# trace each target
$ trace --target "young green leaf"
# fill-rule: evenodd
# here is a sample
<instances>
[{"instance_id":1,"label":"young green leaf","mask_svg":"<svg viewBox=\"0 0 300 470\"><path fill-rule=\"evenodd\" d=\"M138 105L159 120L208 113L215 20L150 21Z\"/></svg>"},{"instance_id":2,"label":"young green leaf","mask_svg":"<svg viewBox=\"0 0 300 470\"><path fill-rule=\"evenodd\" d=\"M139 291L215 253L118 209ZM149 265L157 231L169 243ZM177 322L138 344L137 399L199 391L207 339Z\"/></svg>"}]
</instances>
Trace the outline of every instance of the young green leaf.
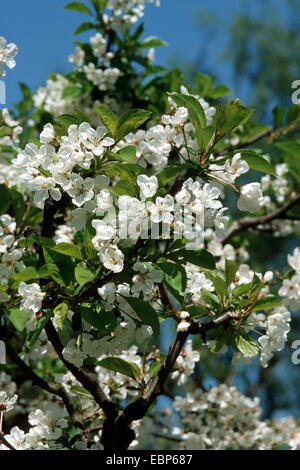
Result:
<instances>
[{"instance_id":1,"label":"young green leaf","mask_svg":"<svg viewBox=\"0 0 300 470\"><path fill-rule=\"evenodd\" d=\"M22 282L20 281L26 282L32 280L38 279L39 277L39 276L35 268L31 266L30 266L28 267L27 267L21 271L15 274L14 279L17 281Z\"/></svg>"},{"instance_id":2,"label":"young green leaf","mask_svg":"<svg viewBox=\"0 0 300 470\"><path fill-rule=\"evenodd\" d=\"M66 9L73 10L79 12L90 14L91 14L91 11L84 3L80 2L72 2L68 4L63 8Z\"/></svg>"},{"instance_id":3,"label":"young green leaf","mask_svg":"<svg viewBox=\"0 0 300 470\"><path fill-rule=\"evenodd\" d=\"M56 307L54 310L54 315L55 321L58 326L58 327L62 328L65 320L67 316L69 307L68 306L67 304L63 302L56 306Z\"/></svg>"},{"instance_id":4,"label":"young green leaf","mask_svg":"<svg viewBox=\"0 0 300 470\"><path fill-rule=\"evenodd\" d=\"M251 311L264 310L272 309L278 307L282 305L282 303L277 297L273 296L268 296L257 300L253 306L251 310Z\"/></svg>"},{"instance_id":5,"label":"young green leaf","mask_svg":"<svg viewBox=\"0 0 300 470\"><path fill-rule=\"evenodd\" d=\"M184 268L179 264L174 263L165 261L166 262L161 262L157 264L157 268L161 271L164 277L164 280L166 284L177 292L182 296L184 296L185 291L187 284L187 278L186 273Z\"/></svg>"},{"instance_id":6,"label":"young green leaf","mask_svg":"<svg viewBox=\"0 0 300 470\"><path fill-rule=\"evenodd\" d=\"M153 308L151 305L143 300L133 297L125 297L125 299L137 314L143 324L147 325L152 327L154 337L157 338L159 334L160 330L160 326L157 312Z\"/></svg>"},{"instance_id":7,"label":"young green leaf","mask_svg":"<svg viewBox=\"0 0 300 470\"><path fill-rule=\"evenodd\" d=\"M122 148L116 153L116 157L121 161L132 163L136 161L136 148L134 145L130 145Z\"/></svg>"},{"instance_id":8,"label":"young green leaf","mask_svg":"<svg viewBox=\"0 0 300 470\"><path fill-rule=\"evenodd\" d=\"M99 366L115 372L117 372L130 377L134 379L139 376L142 374L141 373L137 365L133 363L128 362L120 358L114 357L107 357L109 358L102 359L98 364Z\"/></svg>"},{"instance_id":9,"label":"young green leaf","mask_svg":"<svg viewBox=\"0 0 300 470\"><path fill-rule=\"evenodd\" d=\"M29 332L26 339L26 347L30 350L32 350L42 331L48 322L52 315L51 313L48 313L37 321L37 325L36 329Z\"/></svg>"},{"instance_id":10,"label":"young green leaf","mask_svg":"<svg viewBox=\"0 0 300 470\"><path fill-rule=\"evenodd\" d=\"M230 101L227 105L222 120L222 134L226 134L233 131L239 127L247 122L250 118L254 111L254 109L248 108L241 104L239 100Z\"/></svg>"},{"instance_id":11,"label":"young green leaf","mask_svg":"<svg viewBox=\"0 0 300 470\"><path fill-rule=\"evenodd\" d=\"M258 354L260 350L259 346L257 342L250 334L246 333L242 333L242 334L235 336L234 337L233 345L244 355L248 357L252 357L257 355Z\"/></svg>"},{"instance_id":12,"label":"young green leaf","mask_svg":"<svg viewBox=\"0 0 300 470\"><path fill-rule=\"evenodd\" d=\"M64 255L76 258L76 259L83 260L83 256L80 248L74 244L62 242L62 243L57 244L56 246L52 248L52 251L63 254Z\"/></svg>"},{"instance_id":13,"label":"young green leaf","mask_svg":"<svg viewBox=\"0 0 300 470\"><path fill-rule=\"evenodd\" d=\"M175 102L179 106L187 108L189 115L190 120L196 128L202 128L206 127L206 117L203 108L197 99L192 96L174 92L173 93L169 93L169 95Z\"/></svg>"},{"instance_id":14,"label":"young green leaf","mask_svg":"<svg viewBox=\"0 0 300 470\"><path fill-rule=\"evenodd\" d=\"M101 311L92 304L83 304L79 309L80 314L85 321L100 331L100 333L108 335L115 329L117 325L117 321L116 317L113 312L101 309Z\"/></svg>"},{"instance_id":15,"label":"young green leaf","mask_svg":"<svg viewBox=\"0 0 300 470\"><path fill-rule=\"evenodd\" d=\"M83 266L79 265L75 267L75 277L77 281L81 287L90 282L94 280L97 275L88 269Z\"/></svg>"},{"instance_id":16,"label":"young green leaf","mask_svg":"<svg viewBox=\"0 0 300 470\"><path fill-rule=\"evenodd\" d=\"M62 98L66 100L71 100L80 96L84 93L84 89L83 88L71 85L69 86L68 86L64 89L62 94Z\"/></svg>"},{"instance_id":17,"label":"young green leaf","mask_svg":"<svg viewBox=\"0 0 300 470\"><path fill-rule=\"evenodd\" d=\"M152 112L140 109L133 109L124 113L121 117L118 124L114 137L116 141L122 140L125 136L132 132L134 132L139 129L139 127L147 121L151 117Z\"/></svg>"},{"instance_id":18,"label":"young green leaf","mask_svg":"<svg viewBox=\"0 0 300 470\"><path fill-rule=\"evenodd\" d=\"M225 264L225 277L227 286L228 286L234 281L236 273L238 269L238 267L237 263L231 260L226 259Z\"/></svg>"},{"instance_id":19,"label":"young green leaf","mask_svg":"<svg viewBox=\"0 0 300 470\"><path fill-rule=\"evenodd\" d=\"M168 255L168 259L169 258L175 261L179 261L180 263L184 263L188 262L192 264L196 265L209 270L212 270L216 268L215 261L213 255L204 249L199 250L179 250Z\"/></svg>"},{"instance_id":20,"label":"young green leaf","mask_svg":"<svg viewBox=\"0 0 300 470\"><path fill-rule=\"evenodd\" d=\"M8 317L10 321L19 332L22 332L25 328L27 322L29 318L29 313L19 309L15 308L12 308L7 314Z\"/></svg>"},{"instance_id":21,"label":"young green leaf","mask_svg":"<svg viewBox=\"0 0 300 470\"><path fill-rule=\"evenodd\" d=\"M118 123L118 119L116 114L107 107L105 106L96 106L96 110L99 116L103 123L107 128L110 136L114 135L116 131Z\"/></svg>"}]
</instances>

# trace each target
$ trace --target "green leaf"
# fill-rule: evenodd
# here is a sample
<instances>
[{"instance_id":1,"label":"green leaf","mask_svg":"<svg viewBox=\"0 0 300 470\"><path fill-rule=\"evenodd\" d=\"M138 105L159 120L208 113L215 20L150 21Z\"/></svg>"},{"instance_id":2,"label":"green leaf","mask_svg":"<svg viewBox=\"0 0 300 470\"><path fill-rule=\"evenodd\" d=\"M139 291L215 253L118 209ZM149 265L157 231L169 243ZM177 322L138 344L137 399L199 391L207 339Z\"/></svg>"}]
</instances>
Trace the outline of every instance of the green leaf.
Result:
<instances>
[{"instance_id":1,"label":"green leaf","mask_svg":"<svg viewBox=\"0 0 300 470\"><path fill-rule=\"evenodd\" d=\"M203 108L197 99L192 96L186 95L180 93L176 93L168 93L178 106L181 106L187 108L189 115L190 120L196 128L202 128L206 127L206 117Z\"/></svg>"},{"instance_id":2,"label":"green leaf","mask_svg":"<svg viewBox=\"0 0 300 470\"><path fill-rule=\"evenodd\" d=\"M214 308L218 308L219 304L220 306L221 304L219 297L211 292L203 288L201 290L201 296L203 300Z\"/></svg>"},{"instance_id":3,"label":"green leaf","mask_svg":"<svg viewBox=\"0 0 300 470\"><path fill-rule=\"evenodd\" d=\"M237 349L239 351L244 355L250 357L256 356L259 352L260 350L259 346L257 342L251 335L246 333L242 333L241 335L235 336L234 337L233 344Z\"/></svg>"},{"instance_id":4,"label":"green leaf","mask_svg":"<svg viewBox=\"0 0 300 470\"><path fill-rule=\"evenodd\" d=\"M180 264L170 262L162 262L157 264L157 268L162 272L164 276L164 280L166 284L177 292L182 296L184 296L187 284L187 278L185 270Z\"/></svg>"},{"instance_id":5,"label":"green leaf","mask_svg":"<svg viewBox=\"0 0 300 470\"><path fill-rule=\"evenodd\" d=\"M282 303L277 297L273 296L266 296L268 297L264 297L256 301L256 302L251 309L251 311L264 310L272 309L282 305Z\"/></svg>"},{"instance_id":6,"label":"green leaf","mask_svg":"<svg viewBox=\"0 0 300 470\"><path fill-rule=\"evenodd\" d=\"M105 9L108 2L108 0L92 0L98 11L100 13Z\"/></svg>"},{"instance_id":7,"label":"green leaf","mask_svg":"<svg viewBox=\"0 0 300 470\"><path fill-rule=\"evenodd\" d=\"M63 242L58 244L55 247L51 248L51 250L61 254L83 260L83 256L80 248L77 246L73 244Z\"/></svg>"},{"instance_id":8,"label":"green leaf","mask_svg":"<svg viewBox=\"0 0 300 470\"><path fill-rule=\"evenodd\" d=\"M123 147L123 148L119 150L116 154L117 158L121 161L127 162L131 162L132 163L136 161L136 148L134 145L130 145L130 146Z\"/></svg>"},{"instance_id":9,"label":"green leaf","mask_svg":"<svg viewBox=\"0 0 300 470\"><path fill-rule=\"evenodd\" d=\"M91 29L96 29L96 27L93 23L89 22L83 22L76 30L73 34L73 36L75 36L79 34L87 31Z\"/></svg>"},{"instance_id":10,"label":"green leaf","mask_svg":"<svg viewBox=\"0 0 300 470\"><path fill-rule=\"evenodd\" d=\"M140 109L133 109L124 113L121 117L118 124L115 134L115 140L118 141L123 139L127 135L132 132L134 132L139 129L139 127L147 121L151 117L152 112Z\"/></svg>"},{"instance_id":11,"label":"green leaf","mask_svg":"<svg viewBox=\"0 0 300 470\"><path fill-rule=\"evenodd\" d=\"M274 145L282 150L288 154L295 158L295 157L300 158L300 145L295 141L291 141L287 140L282 142L278 142Z\"/></svg>"},{"instance_id":12,"label":"green leaf","mask_svg":"<svg viewBox=\"0 0 300 470\"><path fill-rule=\"evenodd\" d=\"M83 3L79 2L72 2L68 4L63 8L65 9L72 10L84 13L91 14L92 14L90 9Z\"/></svg>"},{"instance_id":13,"label":"green leaf","mask_svg":"<svg viewBox=\"0 0 300 470\"><path fill-rule=\"evenodd\" d=\"M71 85L72 86L68 86L63 90L62 97L63 99L67 100L71 100L80 96L84 93L84 89L83 88Z\"/></svg>"},{"instance_id":14,"label":"green leaf","mask_svg":"<svg viewBox=\"0 0 300 470\"><path fill-rule=\"evenodd\" d=\"M285 113L285 109L283 107L279 106L275 106L273 110L272 111L274 122L274 124L275 128L279 128L283 125Z\"/></svg>"},{"instance_id":15,"label":"green leaf","mask_svg":"<svg viewBox=\"0 0 300 470\"><path fill-rule=\"evenodd\" d=\"M251 169L269 174L276 176L276 171L272 164L268 162L265 158L255 152L251 150L238 150L234 152L236 153L241 153L242 159L246 161Z\"/></svg>"},{"instance_id":16,"label":"green leaf","mask_svg":"<svg viewBox=\"0 0 300 470\"><path fill-rule=\"evenodd\" d=\"M207 278L211 280L214 286L215 291L221 296L219 297L225 297L227 293L227 285L226 283L221 277L209 272L205 274Z\"/></svg>"},{"instance_id":17,"label":"green leaf","mask_svg":"<svg viewBox=\"0 0 300 470\"><path fill-rule=\"evenodd\" d=\"M159 184L160 187L165 186L172 181L179 175L182 173L183 169L182 165L172 165L168 166L160 172L157 176Z\"/></svg>"},{"instance_id":18,"label":"green leaf","mask_svg":"<svg viewBox=\"0 0 300 470\"><path fill-rule=\"evenodd\" d=\"M79 385L75 385L70 388L70 390L71 392L79 395L83 395L86 396L91 397L91 396L90 392L83 387Z\"/></svg>"},{"instance_id":19,"label":"green leaf","mask_svg":"<svg viewBox=\"0 0 300 470\"><path fill-rule=\"evenodd\" d=\"M29 317L29 313L19 309L15 308L10 310L7 314L8 317L10 321L19 332L21 332L24 330Z\"/></svg>"},{"instance_id":20,"label":"green leaf","mask_svg":"<svg viewBox=\"0 0 300 470\"><path fill-rule=\"evenodd\" d=\"M80 265L79 265L75 267L75 277L80 286L83 286L88 283L92 281L96 278L97 274L94 273L88 269Z\"/></svg>"},{"instance_id":21,"label":"green leaf","mask_svg":"<svg viewBox=\"0 0 300 470\"><path fill-rule=\"evenodd\" d=\"M117 321L116 317L113 312L102 309L97 308L94 304L83 304L79 309L80 314L84 320L95 328L99 330L102 334L107 335L111 333L115 329L117 325Z\"/></svg>"},{"instance_id":22,"label":"green leaf","mask_svg":"<svg viewBox=\"0 0 300 470\"><path fill-rule=\"evenodd\" d=\"M129 362L126 361L120 358L114 357L110 357L103 359L97 364L100 366L107 369L112 371L117 372L130 377L134 379L140 376L141 374L139 369L137 365L133 363Z\"/></svg>"},{"instance_id":23,"label":"green leaf","mask_svg":"<svg viewBox=\"0 0 300 470\"><path fill-rule=\"evenodd\" d=\"M205 306L201 305L193 305L188 307L185 309L189 312L191 320L192 319L194 319L202 317L209 315L209 311Z\"/></svg>"},{"instance_id":24,"label":"green leaf","mask_svg":"<svg viewBox=\"0 0 300 470\"><path fill-rule=\"evenodd\" d=\"M199 95L203 97L208 96L212 88L214 82L212 78L208 75L199 73L196 73L196 77L197 91Z\"/></svg>"},{"instance_id":25,"label":"green leaf","mask_svg":"<svg viewBox=\"0 0 300 470\"><path fill-rule=\"evenodd\" d=\"M198 250L179 250L168 255L168 259L169 258L175 261L179 261L181 264L188 262L195 265L199 266L205 269L212 270L216 268L215 261L213 255L204 249Z\"/></svg>"},{"instance_id":26,"label":"green leaf","mask_svg":"<svg viewBox=\"0 0 300 470\"><path fill-rule=\"evenodd\" d=\"M54 310L54 316L56 323L58 326L58 327L62 328L65 320L67 316L69 307L68 306L67 304L63 302L58 305L57 306Z\"/></svg>"},{"instance_id":27,"label":"green leaf","mask_svg":"<svg viewBox=\"0 0 300 470\"><path fill-rule=\"evenodd\" d=\"M26 282L32 280L38 279L39 277L39 276L35 268L31 266L29 266L24 269L16 274L15 273L14 279L17 281L22 282L20 281Z\"/></svg>"},{"instance_id":28,"label":"green leaf","mask_svg":"<svg viewBox=\"0 0 300 470\"><path fill-rule=\"evenodd\" d=\"M199 149L203 150L211 141L216 131L215 126L211 126L204 128L199 128L199 126L196 130L196 136Z\"/></svg>"},{"instance_id":29,"label":"green leaf","mask_svg":"<svg viewBox=\"0 0 300 470\"><path fill-rule=\"evenodd\" d=\"M164 46L168 46L168 44L164 41L156 37L149 37L145 39L137 46L140 48L152 48Z\"/></svg>"},{"instance_id":30,"label":"green leaf","mask_svg":"<svg viewBox=\"0 0 300 470\"><path fill-rule=\"evenodd\" d=\"M223 85L220 85L216 87L209 93L209 97L213 99L217 99L226 95L230 93L232 93L233 90Z\"/></svg>"},{"instance_id":31,"label":"green leaf","mask_svg":"<svg viewBox=\"0 0 300 470\"><path fill-rule=\"evenodd\" d=\"M22 223L22 222L25 210L25 204L24 199L22 194L15 190L14 189L10 189L10 194L13 208L17 224L19 227Z\"/></svg>"},{"instance_id":32,"label":"green leaf","mask_svg":"<svg viewBox=\"0 0 300 470\"><path fill-rule=\"evenodd\" d=\"M244 295L250 292L252 287L252 282L244 284L242 284L237 286L233 289L232 294L234 297L238 297L242 295Z\"/></svg>"},{"instance_id":33,"label":"green leaf","mask_svg":"<svg viewBox=\"0 0 300 470\"><path fill-rule=\"evenodd\" d=\"M12 201L11 198L11 194L8 188L3 184L1 184L0 187L0 215L6 213L6 212L10 206Z\"/></svg>"},{"instance_id":34,"label":"green leaf","mask_svg":"<svg viewBox=\"0 0 300 470\"><path fill-rule=\"evenodd\" d=\"M52 252L46 248L44 246L43 251L43 253L46 265L47 272L49 277L53 279L54 281L63 286L66 286L65 280L64 280L61 272L55 261L54 254L52 256Z\"/></svg>"},{"instance_id":35,"label":"green leaf","mask_svg":"<svg viewBox=\"0 0 300 470\"><path fill-rule=\"evenodd\" d=\"M253 113L254 110L246 107L240 103L238 99L228 103L226 107L225 112L221 121L219 124L221 124L222 130L222 134L226 134L233 131L239 127L247 122Z\"/></svg>"},{"instance_id":36,"label":"green leaf","mask_svg":"<svg viewBox=\"0 0 300 470\"><path fill-rule=\"evenodd\" d=\"M226 259L225 264L225 277L227 286L228 286L234 281L236 273L238 269L238 267L237 263L231 260Z\"/></svg>"},{"instance_id":37,"label":"green leaf","mask_svg":"<svg viewBox=\"0 0 300 470\"><path fill-rule=\"evenodd\" d=\"M37 323L37 327L36 329L29 332L26 339L26 345L29 350L32 350L42 331L48 322L52 315L49 312L48 314L39 319Z\"/></svg>"},{"instance_id":38,"label":"green leaf","mask_svg":"<svg viewBox=\"0 0 300 470\"><path fill-rule=\"evenodd\" d=\"M300 105L294 105L290 107L287 114L287 124L289 125L293 123L296 123L300 121Z\"/></svg>"},{"instance_id":39,"label":"green leaf","mask_svg":"<svg viewBox=\"0 0 300 470\"><path fill-rule=\"evenodd\" d=\"M115 186L107 188L113 193L118 195L127 194L130 196L134 197L137 191L137 187L136 180L130 168L130 164L124 163L114 162L109 163L103 166L103 170L105 170L105 174L109 174L111 176L117 176L121 179Z\"/></svg>"},{"instance_id":40,"label":"green leaf","mask_svg":"<svg viewBox=\"0 0 300 470\"><path fill-rule=\"evenodd\" d=\"M103 123L107 128L111 136L115 134L117 127L118 123L118 119L116 114L107 107L105 106L96 106L96 109L99 116Z\"/></svg>"},{"instance_id":41,"label":"green leaf","mask_svg":"<svg viewBox=\"0 0 300 470\"><path fill-rule=\"evenodd\" d=\"M147 325L152 327L154 337L157 338L159 334L160 330L160 326L157 312L153 308L150 304L140 299L133 297L124 297L125 299L137 314L143 324Z\"/></svg>"},{"instance_id":42,"label":"green leaf","mask_svg":"<svg viewBox=\"0 0 300 470\"><path fill-rule=\"evenodd\" d=\"M162 363L158 362L155 362L150 366L149 371L149 377L153 378L157 376L158 373L162 366Z\"/></svg>"}]
</instances>

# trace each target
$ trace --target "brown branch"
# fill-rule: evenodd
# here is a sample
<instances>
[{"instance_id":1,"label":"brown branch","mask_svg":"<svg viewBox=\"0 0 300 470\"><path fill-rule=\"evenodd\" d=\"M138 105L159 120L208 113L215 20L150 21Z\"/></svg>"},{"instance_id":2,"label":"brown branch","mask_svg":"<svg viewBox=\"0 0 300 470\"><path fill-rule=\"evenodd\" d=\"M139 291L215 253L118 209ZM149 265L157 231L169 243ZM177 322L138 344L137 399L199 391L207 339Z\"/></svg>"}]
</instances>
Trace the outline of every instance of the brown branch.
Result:
<instances>
[{"instance_id":1,"label":"brown branch","mask_svg":"<svg viewBox=\"0 0 300 470\"><path fill-rule=\"evenodd\" d=\"M63 353L63 346L51 320L49 320L45 327L45 331L48 339L61 360L66 367L82 385L87 390L91 393L96 402L103 410L107 418L111 419L115 417L117 413L116 405L108 399L103 391L99 385L96 377L92 373L86 372L82 369L77 367L73 364L69 362L64 358Z\"/></svg>"},{"instance_id":2,"label":"brown branch","mask_svg":"<svg viewBox=\"0 0 300 470\"><path fill-rule=\"evenodd\" d=\"M63 386L57 384L53 384L48 382L44 379L38 376L19 356L10 344L6 342L6 347L8 354L14 363L19 366L19 367L34 384L44 390L61 398L72 420L76 425L81 424L80 416L77 411L71 399L68 395L66 391Z\"/></svg>"},{"instance_id":3,"label":"brown branch","mask_svg":"<svg viewBox=\"0 0 300 470\"><path fill-rule=\"evenodd\" d=\"M242 232L246 231L250 229L255 229L259 225L264 225L272 222L277 219L288 219L287 213L292 207L300 201L300 193L297 193L292 199L284 204L281 208L277 209L272 212L263 216L257 217L246 217L238 220L233 223L226 237L222 241L223 245L227 243L236 235Z\"/></svg>"},{"instance_id":4,"label":"brown branch","mask_svg":"<svg viewBox=\"0 0 300 470\"><path fill-rule=\"evenodd\" d=\"M1 432L0 435L0 444L2 443L9 449L13 451L19 450L15 448L5 439L5 438Z\"/></svg>"},{"instance_id":5,"label":"brown branch","mask_svg":"<svg viewBox=\"0 0 300 470\"><path fill-rule=\"evenodd\" d=\"M206 332L221 325L229 322L232 317L232 312L227 312L216 319L206 323L192 323L187 332L178 332L174 340L170 346L168 353L162 366L145 396L130 404L121 412L114 422L104 422L101 442L106 450L114 450L116 447L120 450L126 450L136 436L130 427L132 421L143 419L145 415L158 396L164 393L164 386L167 379L176 362L177 359L182 350L187 339L190 334L199 334L205 339Z\"/></svg>"},{"instance_id":6,"label":"brown branch","mask_svg":"<svg viewBox=\"0 0 300 470\"><path fill-rule=\"evenodd\" d=\"M234 146L227 149L223 151L218 153L219 156L223 156L227 154L232 151L242 149L250 146L265 138L270 137L274 131L271 129L264 131L249 139L248 141L238 145L238 147Z\"/></svg>"}]
</instances>

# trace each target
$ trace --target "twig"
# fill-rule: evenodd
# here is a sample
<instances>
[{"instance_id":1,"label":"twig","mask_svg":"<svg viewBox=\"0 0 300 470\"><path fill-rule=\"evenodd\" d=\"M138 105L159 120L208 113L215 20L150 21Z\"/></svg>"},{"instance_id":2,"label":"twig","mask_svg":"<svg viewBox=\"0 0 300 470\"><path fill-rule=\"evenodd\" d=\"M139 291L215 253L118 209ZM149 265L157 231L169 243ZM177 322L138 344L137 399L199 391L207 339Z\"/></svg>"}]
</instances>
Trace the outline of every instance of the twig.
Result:
<instances>
[{"instance_id":1,"label":"twig","mask_svg":"<svg viewBox=\"0 0 300 470\"><path fill-rule=\"evenodd\" d=\"M232 237L242 232L252 228L256 228L258 225L262 225L270 223L274 220L284 218L282 219L287 219L288 217L286 213L296 204L300 201L300 193L297 193L291 200L287 202L280 208L263 216L257 217L246 217L239 220L233 223L230 229L228 234L222 241L223 245L224 244L228 243Z\"/></svg>"},{"instance_id":2,"label":"twig","mask_svg":"<svg viewBox=\"0 0 300 470\"><path fill-rule=\"evenodd\" d=\"M15 448L5 439L5 438L1 432L0 437L0 444L2 443L8 448L13 451L19 450Z\"/></svg>"}]
</instances>

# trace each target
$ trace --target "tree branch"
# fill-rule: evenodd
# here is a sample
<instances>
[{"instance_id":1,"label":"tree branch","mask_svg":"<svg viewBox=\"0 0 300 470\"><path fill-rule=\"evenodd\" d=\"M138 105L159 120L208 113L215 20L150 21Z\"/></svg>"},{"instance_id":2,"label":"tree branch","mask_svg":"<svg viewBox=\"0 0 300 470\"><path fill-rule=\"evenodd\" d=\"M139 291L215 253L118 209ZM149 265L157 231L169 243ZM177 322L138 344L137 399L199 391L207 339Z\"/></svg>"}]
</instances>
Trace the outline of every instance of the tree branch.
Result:
<instances>
[{"instance_id":1,"label":"tree branch","mask_svg":"<svg viewBox=\"0 0 300 470\"><path fill-rule=\"evenodd\" d=\"M117 445L119 450L126 450L136 436L130 427L131 421L139 420L143 418L151 406L159 395L164 394L164 386L167 379L176 362L177 359L182 350L187 339L190 334L200 334L205 341L206 332L221 325L229 322L232 317L232 312L227 312L219 317L207 323L197 323L193 322L187 332L178 332L175 339L170 345L168 353L162 366L145 396L130 404L122 411L114 422L105 422L103 427L102 442L106 450L114 450Z\"/></svg>"},{"instance_id":2,"label":"tree branch","mask_svg":"<svg viewBox=\"0 0 300 470\"><path fill-rule=\"evenodd\" d=\"M44 390L61 398L66 408L68 413L75 424L81 424L80 416L77 411L71 399L68 395L64 387L57 384L52 384L48 382L44 379L35 374L33 370L22 360L9 343L6 343L6 347L8 354L14 363L18 365L21 370L23 370L27 377L37 386Z\"/></svg>"},{"instance_id":3,"label":"tree branch","mask_svg":"<svg viewBox=\"0 0 300 470\"><path fill-rule=\"evenodd\" d=\"M222 241L223 245L227 243L231 240L231 238L240 233L252 228L256 228L258 225L262 225L270 223L277 219L288 219L287 213L292 207L300 201L300 193L297 193L292 199L284 204L281 208L277 209L270 213L260 217L246 217L236 221L232 225L226 237Z\"/></svg>"},{"instance_id":4,"label":"tree branch","mask_svg":"<svg viewBox=\"0 0 300 470\"><path fill-rule=\"evenodd\" d=\"M86 372L82 369L77 367L73 364L69 362L64 358L63 353L63 346L51 320L49 320L45 328L46 333L48 339L54 348L62 362L67 368L82 385L85 388L89 391L97 403L103 410L107 418L111 419L116 417L117 412L116 405L108 399L103 391L99 385L97 380L95 376L91 373Z\"/></svg>"}]
</instances>

